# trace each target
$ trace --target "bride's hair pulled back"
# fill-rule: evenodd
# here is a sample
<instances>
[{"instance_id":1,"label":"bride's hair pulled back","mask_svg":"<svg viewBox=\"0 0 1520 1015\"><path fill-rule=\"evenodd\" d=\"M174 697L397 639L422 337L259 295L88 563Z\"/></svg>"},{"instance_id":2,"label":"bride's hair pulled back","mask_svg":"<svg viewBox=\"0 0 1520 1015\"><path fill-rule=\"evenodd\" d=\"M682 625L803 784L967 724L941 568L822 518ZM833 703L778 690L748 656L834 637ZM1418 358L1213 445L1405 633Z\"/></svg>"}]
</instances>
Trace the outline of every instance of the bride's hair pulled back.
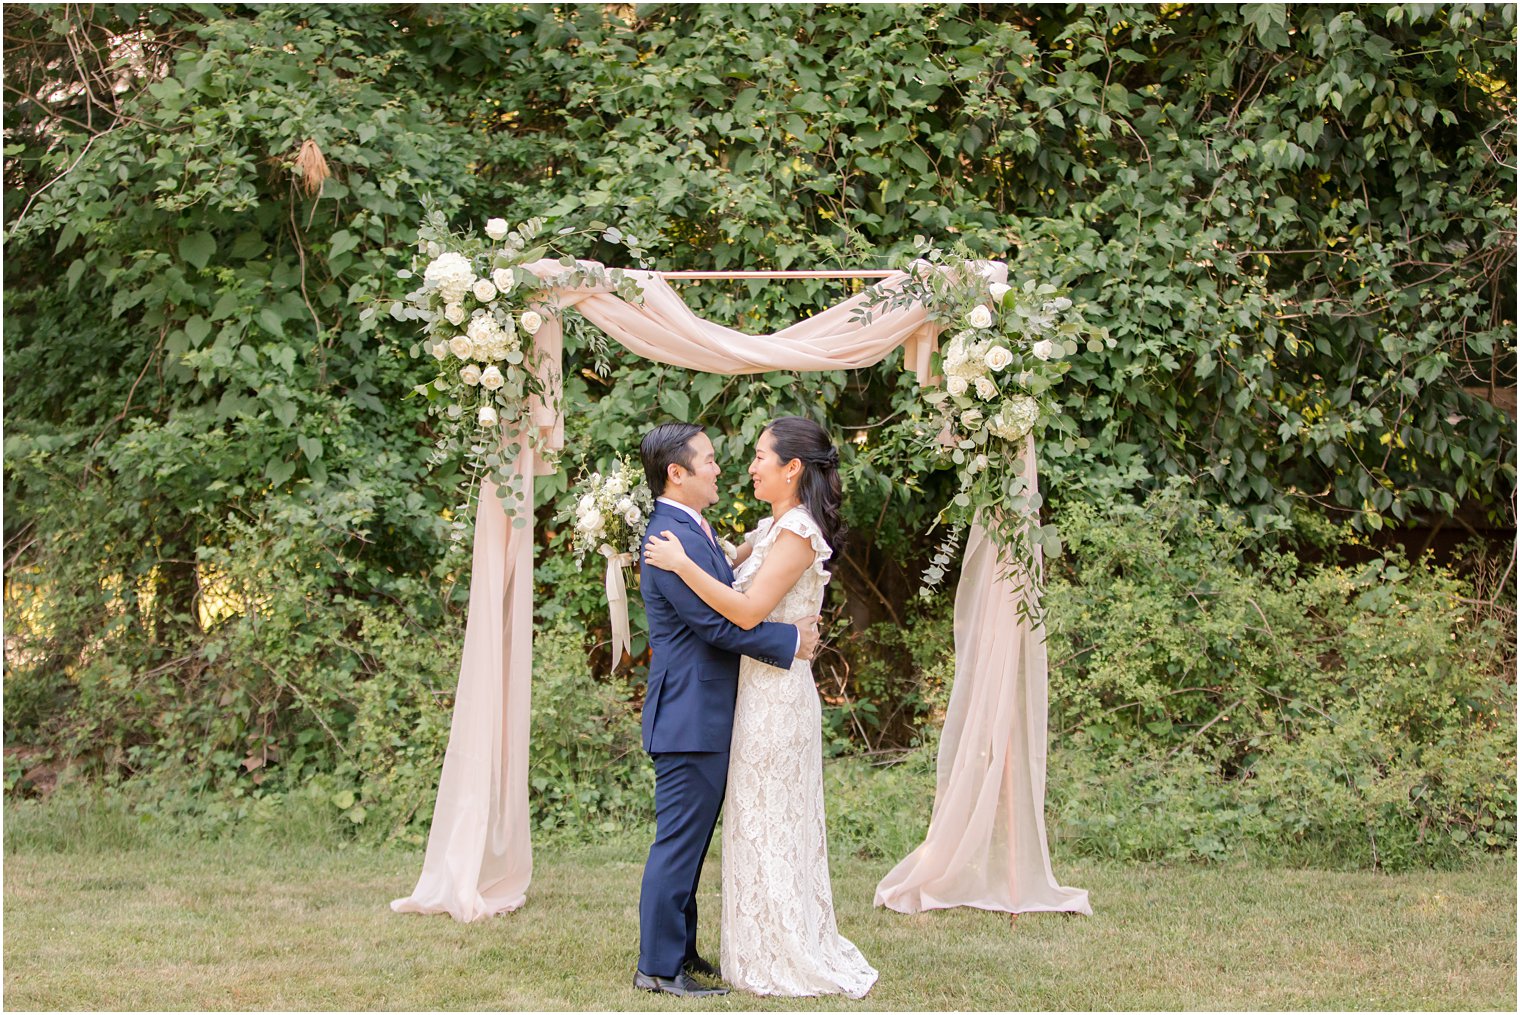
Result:
<instances>
[{"instance_id":1,"label":"bride's hair pulled back","mask_svg":"<svg viewBox=\"0 0 1520 1015\"><path fill-rule=\"evenodd\" d=\"M796 458L804 466L798 480L798 494L803 505L822 529L824 538L832 550L831 560L823 565L828 568L831 563L840 559L847 530L841 517L842 487L838 469L839 456L826 431L813 420L803 417L790 416L775 419L767 426L777 458L783 465Z\"/></svg>"}]
</instances>

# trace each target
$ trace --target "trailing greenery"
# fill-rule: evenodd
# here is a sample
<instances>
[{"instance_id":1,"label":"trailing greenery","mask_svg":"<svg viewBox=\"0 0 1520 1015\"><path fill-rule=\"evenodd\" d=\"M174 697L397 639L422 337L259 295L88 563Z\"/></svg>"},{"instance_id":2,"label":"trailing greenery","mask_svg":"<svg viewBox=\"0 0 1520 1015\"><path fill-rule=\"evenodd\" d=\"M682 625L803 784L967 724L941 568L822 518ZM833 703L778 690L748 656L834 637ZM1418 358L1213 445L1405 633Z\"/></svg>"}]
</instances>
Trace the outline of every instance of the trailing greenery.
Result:
<instances>
[{"instance_id":1,"label":"trailing greenery","mask_svg":"<svg viewBox=\"0 0 1520 1015\"><path fill-rule=\"evenodd\" d=\"M1502 599L1505 588L1383 552L1377 568L1289 559L1298 539L1350 560L1365 548L1338 537L1451 518L1512 528L1514 347L1514 8L1416 5L799 6L36 5L5 8L5 532L7 789L38 794L58 771L122 788L144 812L219 828L315 800L360 836L420 838L447 724L467 575L445 556L459 474L426 467L436 435L412 387L428 376L408 324L359 316L391 289L429 209L462 226L495 216L618 220L660 268L903 264L920 236L1010 262L1012 281L1052 281L1086 303L1115 346L1073 356L1039 466L1052 517L1075 534L1076 571L1052 594L1057 746L1118 767L1139 786L1194 771L1224 787L1282 786L1259 834L1238 821L1119 841L1075 826L1075 803L1054 825L1114 855L1227 855L1242 841L1295 841L1352 862L1434 862L1459 830L1484 849L1513 842L1513 777L1491 781L1514 747L1495 648L1513 640L1453 599ZM564 360L569 450L560 473L539 481L539 827L592 827L642 820L647 778L625 757L642 666L608 680L603 603L556 529L581 468L606 468L660 414L708 423L726 473L719 523L739 529L757 516L739 467L773 415L810 414L841 436L851 536L828 603L835 640L819 668L833 750L904 748L925 737L948 686L944 605L921 612L912 597L951 479L882 435L920 395L897 356L870 371L722 378L640 361L574 322ZM698 312L752 330L773 328L853 290L837 283L698 285L685 293ZM1160 531L1131 508L1179 476L1198 502ZM1098 791L1064 784L1052 766L1053 803ZM582 253L616 264L618 247L595 242Z\"/></svg>"}]
</instances>

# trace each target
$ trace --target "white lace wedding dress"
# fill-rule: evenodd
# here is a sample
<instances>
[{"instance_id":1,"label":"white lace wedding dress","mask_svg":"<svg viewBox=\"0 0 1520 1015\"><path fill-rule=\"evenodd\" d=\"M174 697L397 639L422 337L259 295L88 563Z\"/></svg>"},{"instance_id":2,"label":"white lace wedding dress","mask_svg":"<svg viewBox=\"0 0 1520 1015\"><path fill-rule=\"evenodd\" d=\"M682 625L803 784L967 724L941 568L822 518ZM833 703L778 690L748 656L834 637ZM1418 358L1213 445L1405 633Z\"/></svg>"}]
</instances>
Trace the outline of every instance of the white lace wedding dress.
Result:
<instances>
[{"instance_id":1,"label":"white lace wedding dress","mask_svg":"<svg viewBox=\"0 0 1520 1015\"><path fill-rule=\"evenodd\" d=\"M865 995L879 975L853 944L837 933L828 864L822 772L821 709L809 661L795 660L786 672L745 657L741 664L722 831L722 871L721 972L735 988L763 995L801 996L840 993L856 999ZM755 548L735 572L735 588L747 589L782 529L794 532L811 542L818 557L766 619L790 623L819 613L829 576L822 564L832 553L814 519L800 506L786 513L773 525L769 517L747 539Z\"/></svg>"}]
</instances>

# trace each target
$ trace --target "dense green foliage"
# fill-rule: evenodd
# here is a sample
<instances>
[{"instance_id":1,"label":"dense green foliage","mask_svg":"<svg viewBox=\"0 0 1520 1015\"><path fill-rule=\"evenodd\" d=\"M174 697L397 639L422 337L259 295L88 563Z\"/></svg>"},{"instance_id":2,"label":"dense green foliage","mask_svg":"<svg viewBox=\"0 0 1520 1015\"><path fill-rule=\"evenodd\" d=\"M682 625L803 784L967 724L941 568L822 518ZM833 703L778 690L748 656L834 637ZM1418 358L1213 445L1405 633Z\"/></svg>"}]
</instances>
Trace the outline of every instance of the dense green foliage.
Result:
<instances>
[{"instance_id":1,"label":"dense green foliage","mask_svg":"<svg viewBox=\"0 0 1520 1015\"><path fill-rule=\"evenodd\" d=\"M1489 756L1513 763L1513 729L1477 717L1506 693L1513 672L1470 640L1510 638L1454 619L1457 579L1408 561L1408 596L1388 572L1301 572L1264 533L1313 538L1333 553L1343 524L1364 531L1464 511L1512 526L1514 349L1514 8L1262 6L261 6L13 5L5 10L5 351L6 729L9 787L35 767L143 783L162 812L248 820L299 788L374 834L418 836L445 736L465 581L444 556L456 475L425 469L432 433L410 386L426 378L406 326L359 316L393 282L429 206L459 222L543 214L619 221L663 268L899 264L920 235L1011 261L1012 275L1067 285L1116 347L1076 356L1040 465L1057 520L1080 535L1074 583L1050 605L1095 619L1051 676L1063 745L1103 758L1178 749L1212 780L1351 751L1425 784L1416 808L1438 826L1513 841L1513 787L1495 797ZM643 362L579 329L567 338L567 468L540 486L542 625L537 816L542 825L618 822L643 807L644 776L626 767L629 684L607 681L598 577L577 571L556 528L577 470L629 452L652 415L709 423L728 479L723 510L730 526L754 517L740 467L767 418L809 413L845 437L849 543L830 604L836 639L819 668L835 749L910 745L941 706L950 672L932 649L948 618L910 596L946 480L878 435L917 395L898 359L855 373L721 379ZM848 290L822 283L691 287L698 311L752 330L778 326ZM1148 529L1126 508L1173 478L1191 481L1200 520L1234 508L1226 528ZM1434 672L1390 662L1433 652L1442 632L1461 634ZM1335 720L1292 714L1283 700L1311 700ZM1300 654L1319 637L1340 653Z\"/></svg>"}]
</instances>

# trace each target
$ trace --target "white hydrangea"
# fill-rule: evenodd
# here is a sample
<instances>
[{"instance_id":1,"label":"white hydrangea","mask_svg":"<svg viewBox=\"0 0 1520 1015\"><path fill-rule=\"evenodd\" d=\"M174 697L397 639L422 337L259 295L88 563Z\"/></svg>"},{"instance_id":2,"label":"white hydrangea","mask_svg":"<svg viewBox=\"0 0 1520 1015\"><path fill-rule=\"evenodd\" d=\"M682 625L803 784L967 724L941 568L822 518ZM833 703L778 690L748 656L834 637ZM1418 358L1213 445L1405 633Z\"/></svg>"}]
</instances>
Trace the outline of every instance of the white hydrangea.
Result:
<instances>
[{"instance_id":1,"label":"white hydrangea","mask_svg":"<svg viewBox=\"0 0 1520 1015\"><path fill-rule=\"evenodd\" d=\"M475 278L470 261L462 255L455 252L446 252L441 254L427 266L424 272L424 283L439 292L446 303L457 303L461 301L473 283Z\"/></svg>"},{"instance_id":2,"label":"white hydrangea","mask_svg":"<svg viewBox=\"0 0 1520 1015\"><path fill-rule=\"evenodd\" d=\"M473 316L466 328L466 333L471 340L479 344L487 343L499 333L499 327L494 318L488 313L482 311Z\"/></svg>"},{"instance_id":3,"label":"white hydrangea","mask_svg":"<svg viewBox=\"0 0 1520 1015\"><path fill-rule=\"evenodd\" d=\"M506 343L498 332L484 342L476 343L475 356L478 361L487 363L499 361L506 357Z\"/></svg>"},{"instance_id":4,"label":"white hydrangea","mask_svg":"<svg viewBox=\"0 0 1520 1015\"><path fill-rule=\"evenodd\" d=\"M993 435L1007 441L1019 440L1028 434L1038 420L1039 414L1039 405L1033 397L1020 395L1009 399L1000 410L988 423L988 428Z\"/></svg>"}]
</instances>

